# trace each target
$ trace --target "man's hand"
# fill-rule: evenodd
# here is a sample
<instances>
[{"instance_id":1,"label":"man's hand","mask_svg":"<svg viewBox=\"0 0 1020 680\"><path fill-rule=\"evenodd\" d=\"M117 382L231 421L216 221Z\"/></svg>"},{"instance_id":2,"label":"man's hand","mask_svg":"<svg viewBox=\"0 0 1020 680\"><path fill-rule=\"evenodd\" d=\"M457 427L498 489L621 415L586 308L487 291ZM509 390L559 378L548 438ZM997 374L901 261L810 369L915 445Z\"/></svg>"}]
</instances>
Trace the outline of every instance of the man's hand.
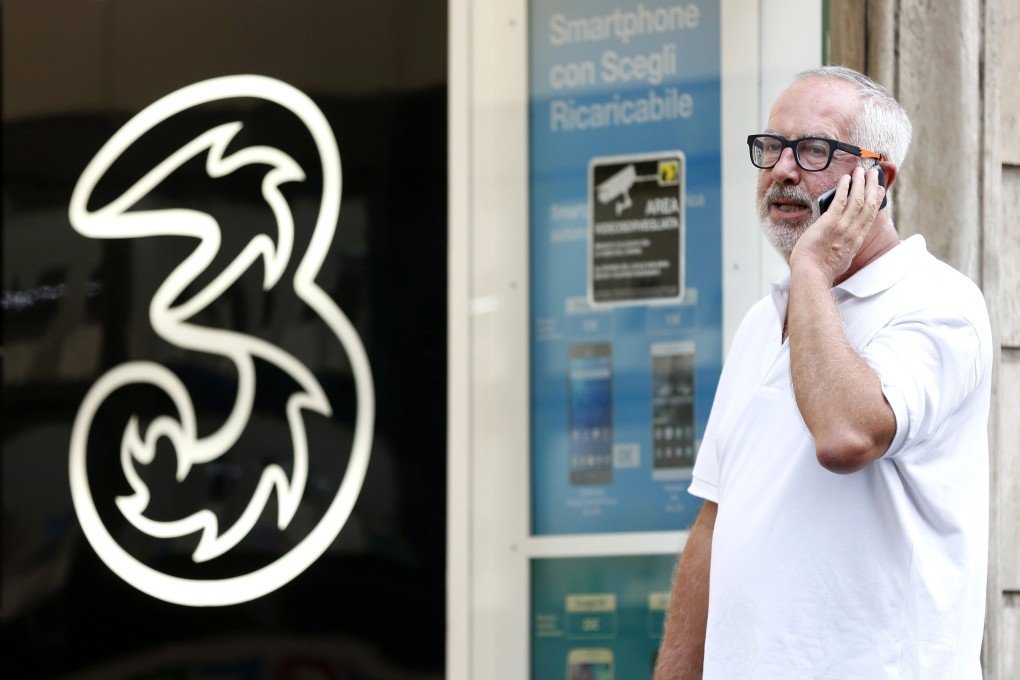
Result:
<instances>
[{"instance_id":1,"label":"man's hand","mask_svg":"<svg viewBox=\"0 0 1020 680\"><path fill-rule=\"evenodd\" d=\"M885 188L879 184L877 170L871 169L866 172L858 166L851 177L845 174L840 180L830 209L816 220L799 239L791 255L790 262L791 269L801 265L817 269L831 284L839 279L849 268L854 257L860 249L873 224L885 193ZM848 183L851 189L847 193Z\"/></svg>"}]
</instances>

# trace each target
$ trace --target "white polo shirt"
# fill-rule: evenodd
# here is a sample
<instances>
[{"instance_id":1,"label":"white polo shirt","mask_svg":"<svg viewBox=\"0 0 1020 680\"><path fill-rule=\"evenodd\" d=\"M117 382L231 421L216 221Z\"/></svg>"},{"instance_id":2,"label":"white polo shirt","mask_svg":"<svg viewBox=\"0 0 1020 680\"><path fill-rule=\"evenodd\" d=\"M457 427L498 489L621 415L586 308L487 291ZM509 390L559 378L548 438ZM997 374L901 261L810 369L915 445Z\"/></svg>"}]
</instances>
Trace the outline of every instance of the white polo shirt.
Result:
<instances>
[{"instance_id":1,"label":"white polo shirt","mask_svg":"<svg viewBox=\"0 0 1020 680\"><path fill-rule=\"evenodd\" d=\"M789 277L750 310L738 330L726 362L694 470L690 493L719 503L712 547L709 612L704 678L711 680L788 679L980 679L979 655L984 621L989 497L987 428L992 360L991 334L983 296L971 281L927 252L923 238L914 235L833 289L850 340L878 374L896 419L896 435L884 458L849 476L829 472L817 462L812 438L797 409L791 383L789 344L780 337L789 293Z\"/></svg>"}]
</instances>

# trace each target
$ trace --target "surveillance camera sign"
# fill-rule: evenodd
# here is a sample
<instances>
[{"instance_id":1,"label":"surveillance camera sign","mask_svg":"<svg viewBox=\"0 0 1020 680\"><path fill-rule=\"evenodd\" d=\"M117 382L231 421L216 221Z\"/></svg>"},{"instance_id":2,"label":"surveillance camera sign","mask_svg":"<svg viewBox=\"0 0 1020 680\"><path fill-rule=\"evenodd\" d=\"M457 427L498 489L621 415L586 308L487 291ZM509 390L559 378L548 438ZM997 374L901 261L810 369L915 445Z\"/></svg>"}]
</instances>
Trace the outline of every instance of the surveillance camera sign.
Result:
<instances>
[{"instance_id":1,"label":"surveillance camera sign","mask_svg":"<svg viewBox=\"0 0 1020 680\"><path fill-rule=\"evenodd\" d=\"M647 154L593 158L589 165L589 212L590 218L588 284L590 301L594 306L660 303L678 303L684 295L684 202L685 158L680 150Z\"/></svg>"}]
</instances>

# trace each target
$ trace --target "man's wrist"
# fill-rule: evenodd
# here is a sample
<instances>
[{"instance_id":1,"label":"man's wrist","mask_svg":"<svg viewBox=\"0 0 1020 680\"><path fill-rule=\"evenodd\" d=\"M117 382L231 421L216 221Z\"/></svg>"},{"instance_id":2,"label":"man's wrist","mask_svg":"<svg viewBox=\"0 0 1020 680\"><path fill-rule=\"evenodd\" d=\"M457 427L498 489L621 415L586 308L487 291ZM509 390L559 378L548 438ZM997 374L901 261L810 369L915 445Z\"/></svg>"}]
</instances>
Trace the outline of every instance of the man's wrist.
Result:
<instances>
[{"instance_id":1,"label":"man's wrist","mask_svg":"<svg viewBox=\"0 0 1020 680\"><path fill-rule=\"evenodd\" d=\"M838 275L833 271L833 267L822 258L806 254L796 258L791 257L790 267L791 271L791 287L797 284L814 284L830 288Z\"/></svg>"}]
</instances>

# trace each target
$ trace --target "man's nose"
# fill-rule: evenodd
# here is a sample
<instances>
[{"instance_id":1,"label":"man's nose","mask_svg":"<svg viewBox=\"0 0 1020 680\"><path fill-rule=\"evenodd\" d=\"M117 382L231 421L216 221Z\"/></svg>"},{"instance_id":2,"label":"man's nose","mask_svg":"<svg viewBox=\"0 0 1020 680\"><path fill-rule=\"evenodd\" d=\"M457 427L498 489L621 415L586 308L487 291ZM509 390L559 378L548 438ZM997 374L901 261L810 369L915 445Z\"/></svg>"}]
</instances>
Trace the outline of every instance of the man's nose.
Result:
<instances>
[{"instance_id":1,"label":"man's nose","mask_svg":"<svg viewBox=\"0 0 1020 680\"><path fill-rule=\"evenodd\" d=\"M800 169L796 161L793 148L784 148L781 153L780 158L772 169L772 173L774 182L780 184L795 184L799 183L800 173Z\"/></svg>"}]
</instances>

